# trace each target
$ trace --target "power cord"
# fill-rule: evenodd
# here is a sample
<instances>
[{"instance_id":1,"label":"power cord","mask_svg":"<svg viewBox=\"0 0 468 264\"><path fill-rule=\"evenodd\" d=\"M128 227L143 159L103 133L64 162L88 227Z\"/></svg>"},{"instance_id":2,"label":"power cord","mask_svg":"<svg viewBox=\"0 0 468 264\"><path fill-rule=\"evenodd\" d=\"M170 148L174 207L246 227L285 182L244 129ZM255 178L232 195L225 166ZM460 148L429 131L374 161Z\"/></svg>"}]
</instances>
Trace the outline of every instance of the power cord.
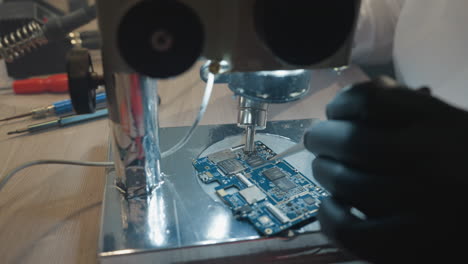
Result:
<instances>
[{"instance_id":1,"label":"power cord","mask_svg":"<svg viewBox=\"0 0 468 264\"><path fill-rule=\"evenodd\" d=\"M208 75L208 81L207 79L205 90L200 108L200 109L194 122L184 137L175 145L168 150L162 153L161 157L164 158L169 156L173 154L182 148L190 139L193 135L199 123L202 119L206 111L212 92L215 78L215 74L209 72Z\"/></svg>"},{"instance_id":2,"label":"power cord","mask_svg":"<svg viewBox=\"0 0 468 264\"><path fill-rule=\"evenodd\" d=\"M115 163L111 162L88 162L84 161L62 160L56 160L50 159L52 160L38 160L25 163L9 171L4 178L0 180L0 192L7 183L15 174L24 169L33 166L37 165L52 164L56 164L71 165L80 166L103 167L113 167Z\"/></svg>"}]
</instances>

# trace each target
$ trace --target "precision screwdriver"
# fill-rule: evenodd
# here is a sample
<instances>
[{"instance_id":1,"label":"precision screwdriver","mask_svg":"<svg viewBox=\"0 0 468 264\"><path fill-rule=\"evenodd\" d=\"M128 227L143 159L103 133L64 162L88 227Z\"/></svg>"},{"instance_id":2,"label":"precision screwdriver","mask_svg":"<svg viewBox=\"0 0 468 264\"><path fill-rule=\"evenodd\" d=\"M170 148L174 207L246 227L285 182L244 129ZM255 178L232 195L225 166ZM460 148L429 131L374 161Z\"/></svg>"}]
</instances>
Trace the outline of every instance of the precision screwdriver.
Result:
<instances>
[{"instance_id":1,"label":"precision screwdriver","mask_svg":"<svg viewBox=\"0 0 468 264\"><path fill-rule=\"evenodd\" d=\"M300 152L306 149L302 140L301 142L296 144L280 153L276 154L275 156L268 159L269 160L274 160L287 157Z\"/></svg>"},{"instance_id":2,"label":"precision screwdriver","mask_svg":"<svg viewBox=\"0 0 468 264\"><path fill-rule=\"evenodd\" d=\"M79 115L75 115L63 117L57 119L52 121L31 125L23 129L20 129L15 131L11 131L7 133L8 135L24 133L28 132L31 133L59 127L63 127L75 124L81 123L92 120L107 116L108 114L108 109L101 109L92 114Z\"/></svg>"},{"instance_id":3,"label":"precision screwdriver","mask_svg":"<svg viewBox=\"0 0 468 264\"><path fill-rule=\"evenodd\" d=\"M0 87L0 90L12 90L16 94L36 94L49 92L52 93L64 93L68 91L68 78L67 74L56 74L48 77L42 78L33 78L13 81L10 86L4 87Z\"/></svg>"},{"instance_id":4,"label":"precision screwdriver","mask_svg":"<svg viewBox=\"0 0 468 264\"><path fill-rule=\"evenodd\" d=\"M37 119L46 117L50 115L55 115L59 116L73 112L73 107L70 99L65 100L56 102L51 105L44 107L33 109L31 112L18 115L2 119L0 121L6 121L29 116L32 116L32 118ZM96 95L96 105L104 104L106 101L106 93L100 93Z\"/></svg>"}]
</instances>

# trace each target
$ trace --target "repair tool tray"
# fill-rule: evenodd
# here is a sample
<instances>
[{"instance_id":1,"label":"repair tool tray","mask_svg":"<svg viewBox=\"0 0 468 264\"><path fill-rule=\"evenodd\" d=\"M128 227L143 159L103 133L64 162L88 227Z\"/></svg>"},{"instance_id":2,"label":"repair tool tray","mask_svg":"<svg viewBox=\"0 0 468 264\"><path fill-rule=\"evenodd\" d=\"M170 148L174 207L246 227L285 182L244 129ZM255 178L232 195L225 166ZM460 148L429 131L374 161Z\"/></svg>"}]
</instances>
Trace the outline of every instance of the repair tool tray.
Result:
<instances>
[{"instance_id":1,"label":"repair tool tray","mask_svg":"<svg viewBox=\"0 0 468 264\"><path fill-rule=\"evenodd\" d=\"M330 194L318 186L283 159L268 160L277 154L258 140L255 144L256 151L252 154L245 154L242 146L232 148L220 151L198 159L193 162L198 177L205 184L216 182L220 184L212 190L231 208L234 215L240 219L247 220L263 235L273 235L297 226L308 223L314 220L322 199Z\"/></svg>"}]
</instances>

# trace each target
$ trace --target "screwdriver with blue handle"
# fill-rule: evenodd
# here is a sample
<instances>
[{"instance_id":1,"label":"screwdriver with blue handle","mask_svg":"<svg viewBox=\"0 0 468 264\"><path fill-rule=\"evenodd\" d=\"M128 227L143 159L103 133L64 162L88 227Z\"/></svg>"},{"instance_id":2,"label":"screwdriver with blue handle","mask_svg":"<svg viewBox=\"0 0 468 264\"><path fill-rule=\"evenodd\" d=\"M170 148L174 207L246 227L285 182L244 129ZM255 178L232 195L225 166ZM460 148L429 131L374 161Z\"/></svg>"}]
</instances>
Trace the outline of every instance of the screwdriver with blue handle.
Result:
<instances>
[{"instance_id":1,"label":"screwdriver with blue handle","mask_svg":"<svg viewBox=\"0 0 468 264\"><path fill-rule=\"evenodd\" d=\"M52 115L63 116L61 115L69 114L73 112L73 107L70 99L66 99L68 100L59 101L52 104L48 106L35 109L30 112L10 117L2 119L0 121L6 121L25 117L30 116L35 119L40 119ZM100 93L96 95L96 103L98 106L106 103L106 93Z\"/></svg>"},{"instance_id":2,"label":"screwdriver with blue handle","mask_svg":"<svg viewBox=\"0 0 468 264\"><path fill-rule=\"evenodd\" d=\"M101 109L92 114L78 115L73 115L69 116L61 117L57 119L47 122L31 125L25 128L13 131L7 133L8 135L26 133L32 133L47 130L54 128L59 128L77 124L82 123L100 118L108 116L108 109Z\"/></svg>"}]
</instances>

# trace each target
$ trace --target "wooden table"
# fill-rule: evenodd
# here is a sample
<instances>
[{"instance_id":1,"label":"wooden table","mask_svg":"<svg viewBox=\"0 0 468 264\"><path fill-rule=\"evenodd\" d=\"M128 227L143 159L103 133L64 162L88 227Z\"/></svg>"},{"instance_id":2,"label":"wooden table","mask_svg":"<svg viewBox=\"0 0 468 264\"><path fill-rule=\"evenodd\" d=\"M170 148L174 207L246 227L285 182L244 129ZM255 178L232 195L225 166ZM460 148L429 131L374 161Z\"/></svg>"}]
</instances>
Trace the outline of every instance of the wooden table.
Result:
<instances>
[{"instance_id":1,"label":"wooden table","mask_svg":"<svg viewBox=\"0 0 468 264\"><path fill-rule=\"evenodd\" d=\"M101 207L105 179L104 169L58 165L42 165L23 170L10 181L0 193L0 263L98 263L97 254ZM9 170L25 162L40 159L65 159L89 161L106 161L110 136L109 125L105 119L71 127L31 135L7 136L6 132L38 122L27 119L0 123L0 179ZM366 76L357 68L353 67L339 74L329 70L318 71L314 73L312 89L310 95L298 102L271 106L269 113L269 120L281 120L319 117L324 119L324 107L340 88L355 82L365 80ZM197 67L177 79L161 82L160 93L162 100L160 121L162 126L173 126L190 125L198 109L202 96L204 85L199 79ZM237 105L236 100L225 85L216 85L212 99L202 124L236 123ZM49 95L17 96L7 92L0 92L0 118L27 111L35 107L43 106L67 97L66 95Z\"/></svg>"}]
</instances>

